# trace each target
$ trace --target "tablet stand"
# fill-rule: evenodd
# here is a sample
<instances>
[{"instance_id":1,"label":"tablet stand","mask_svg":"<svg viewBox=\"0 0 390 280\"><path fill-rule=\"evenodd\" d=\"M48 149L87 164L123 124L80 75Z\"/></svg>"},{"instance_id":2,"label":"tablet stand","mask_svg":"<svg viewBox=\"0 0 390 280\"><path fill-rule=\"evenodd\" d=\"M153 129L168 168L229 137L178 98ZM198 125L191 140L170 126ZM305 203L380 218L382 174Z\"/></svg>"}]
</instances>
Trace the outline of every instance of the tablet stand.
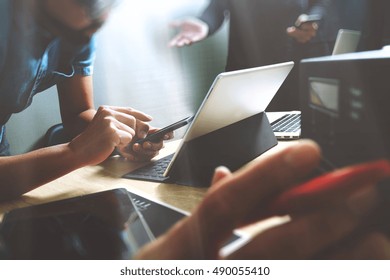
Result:
<instances>
[{"instance_id":1,"label":"tablet stand","mask_svg":"<svg viewBox=\"0 0 390 280\"><path fill-rule=\"evenodd\" d=\"M222 165L227 167L233 172L276 145L277 141L265 112L260 113L238 122L191 140L183 144L176 159L171 168L168 181L172 183L181 184L188 186L203 187L209 187L215 168Z\"/></svg>"}]
</instances>

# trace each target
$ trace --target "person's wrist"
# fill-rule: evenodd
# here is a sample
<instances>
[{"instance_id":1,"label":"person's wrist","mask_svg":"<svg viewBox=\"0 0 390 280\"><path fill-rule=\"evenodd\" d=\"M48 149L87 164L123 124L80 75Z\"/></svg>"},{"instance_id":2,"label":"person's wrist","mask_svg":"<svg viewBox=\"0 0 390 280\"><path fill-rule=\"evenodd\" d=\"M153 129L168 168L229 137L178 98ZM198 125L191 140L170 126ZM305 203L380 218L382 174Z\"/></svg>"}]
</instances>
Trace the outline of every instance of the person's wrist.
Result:
<instances>
[{"instance_id":1,"label":"person's wrist","mask_svg":"<svg viewBox=\"0 0 390 280\"><path fill-rule=\"evenodd\" d=\"M79 148L71 142L68 143L63 145L65 155L64 158L65 158L67 162L72 163L72 164L75 168L79 168L85 166L89 164L89 158L85 150L86 149L81 149Z\"/></svg>"}]
</instances>

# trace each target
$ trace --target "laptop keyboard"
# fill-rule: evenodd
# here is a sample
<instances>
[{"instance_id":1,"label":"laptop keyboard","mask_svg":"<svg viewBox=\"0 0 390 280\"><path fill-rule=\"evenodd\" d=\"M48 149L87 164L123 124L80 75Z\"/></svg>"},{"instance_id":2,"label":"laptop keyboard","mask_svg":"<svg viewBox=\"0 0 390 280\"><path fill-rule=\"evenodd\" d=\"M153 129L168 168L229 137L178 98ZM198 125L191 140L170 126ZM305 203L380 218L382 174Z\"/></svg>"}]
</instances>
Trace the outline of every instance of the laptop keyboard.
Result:
<instances>
[{"instance_id":1,"label":"laptop keyboard","mask_svg":"<svg viewBox=\"0 0 390 280\"><path fill-rule=\"evenodd\" d=\"M271 123L271 126L274 132L296 132L300 130L301 126L301 117L300 113L291 113L285 115L279 119Z\"/></svg>"},{"instance_id":2,"label":"laptop keyboard","mask_svg":"<svg viewBox=\"0 0 390 280\"><path fill-rule=\"evenodd\" d=\"M168 178L163 175L173 157L174 154L172 154L158 160L154 161L147 165L130 172L124 175L123 177L128 179L143 180L157 182L164 182L168 180Z\"/></svg>"}]
</instances>

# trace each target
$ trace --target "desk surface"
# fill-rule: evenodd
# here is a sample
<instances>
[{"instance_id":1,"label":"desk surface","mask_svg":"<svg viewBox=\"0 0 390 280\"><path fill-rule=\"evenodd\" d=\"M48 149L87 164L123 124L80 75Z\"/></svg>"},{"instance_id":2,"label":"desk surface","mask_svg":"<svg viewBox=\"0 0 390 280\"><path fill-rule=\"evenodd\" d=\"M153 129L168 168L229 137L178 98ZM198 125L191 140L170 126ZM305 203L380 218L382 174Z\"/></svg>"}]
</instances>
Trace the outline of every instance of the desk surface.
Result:
<instances>
[{"instance_id":1,"label":"desk surface","mask_svg":"<svg viewBox=\"0 0 390 280\"><path fill-rule=\"evenodd\" d=\"M94 166L88 166L72 172L60 178L38 188L24 195L20 198L11 202L0 203L0 219L2 219L5 212L9 211L15 208L19 208L77 196L100 191L117 188L125 188L134 193L155 201L159 201L171 205L187 212L191 212L204 196L208 188L198 188L172 184L159 183L125 179L120 177L125 174L143 165L139 163L133 163L118 156L109 158L101 164ZM177 140L166 143L165 147L160 153L159 157L165 156L175 151L179 144L180 140ZM286 145L290 142L280 142L278 145L259 157L268 156L281 147ZM270 221L272 224L279 221ZM263 228L262 224L259 228Z\"/></svg>"}]
</instances>

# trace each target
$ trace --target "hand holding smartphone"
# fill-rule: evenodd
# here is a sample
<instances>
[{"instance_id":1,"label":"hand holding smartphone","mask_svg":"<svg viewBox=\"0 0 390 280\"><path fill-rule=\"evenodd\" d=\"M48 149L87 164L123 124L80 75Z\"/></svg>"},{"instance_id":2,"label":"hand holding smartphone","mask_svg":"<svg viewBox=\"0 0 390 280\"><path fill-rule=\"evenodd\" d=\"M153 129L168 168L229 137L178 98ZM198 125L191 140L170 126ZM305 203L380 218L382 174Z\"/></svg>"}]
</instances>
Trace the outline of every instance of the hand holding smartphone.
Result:
<instances>
[{"instance_id":1,"label":"hand holding smartphone","mask_svg":"<svg viewBox=\"0 0 390 280\"><path fill-rule=\"evenodd\" d=\"M165 135L170 132L171 132L188 124L193 120L193 116L191 116L183 119L179 121L165 127L155 132L148 135L144 138L142 139L138 139L138 140L134 142L137 143L141 145L145 142L149 141L150 142L156 143L162 140L164 136Z\"/></svg>"}]
</instances>

